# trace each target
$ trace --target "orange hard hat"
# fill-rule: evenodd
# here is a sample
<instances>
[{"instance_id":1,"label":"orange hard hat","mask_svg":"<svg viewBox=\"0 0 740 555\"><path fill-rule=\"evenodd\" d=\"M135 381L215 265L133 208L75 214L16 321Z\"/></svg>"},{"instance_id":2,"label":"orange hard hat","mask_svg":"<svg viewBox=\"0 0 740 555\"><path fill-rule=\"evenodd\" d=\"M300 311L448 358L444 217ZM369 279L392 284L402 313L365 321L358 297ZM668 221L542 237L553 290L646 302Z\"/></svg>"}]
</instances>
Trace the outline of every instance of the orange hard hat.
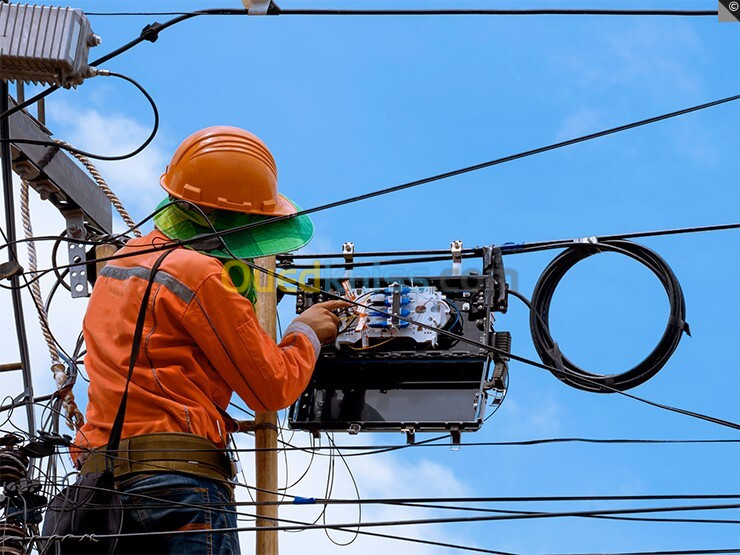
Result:
<instances>
[{"instance_id":1,"label":"orange hard hat","mask_svg":"<svg viewBox=\"0 0 740 555\"><path fill-rule=\"evenodd\" d=\"M245 213L277 216L295 213L296 209L288 199L278 194L277 168L273 157L267 146L255 135L245 130L229 126L212 126L196 132L184 140L178 148L160 181L163 188L173 197L190 201L200 206Z\"/></svg>"}]
</instances>

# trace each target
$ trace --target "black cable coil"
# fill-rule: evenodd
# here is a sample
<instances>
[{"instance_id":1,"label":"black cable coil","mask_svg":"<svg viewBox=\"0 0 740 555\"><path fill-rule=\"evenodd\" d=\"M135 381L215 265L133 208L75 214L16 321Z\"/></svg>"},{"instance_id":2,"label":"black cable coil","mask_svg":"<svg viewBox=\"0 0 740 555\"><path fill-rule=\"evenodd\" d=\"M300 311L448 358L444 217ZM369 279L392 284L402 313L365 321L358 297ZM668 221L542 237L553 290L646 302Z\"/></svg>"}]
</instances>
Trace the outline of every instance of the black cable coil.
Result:
<instances>
[{"instance_id":1,"label":"black cable coil","mask_svg":"<svg viewBox=\"0 0 740 555\"><path fill-rule=\"evenodd\" d=\"M650 249L626 240L614 240L597 243L586 242L574 244L556 257L548 266L538 280L533 294L530 318L530 327L534 345L543 363L559 369L552 372L558 379L575 388L593 392L607 393L631 389L650 379L664 366L677 347L684 331L690 336L689 326L685 321L685 302L681 287L673 271L661 257ZM658 344L644 360L624 373L607 375L593 374L578 367L561 353L549 330L549 313L551 301L556 288L565 274L579 261L604 251L617 252L628 256L648 267L659 279L666 291L670 305L670 315L664 332Z\"/></svg>"}]
</instances>

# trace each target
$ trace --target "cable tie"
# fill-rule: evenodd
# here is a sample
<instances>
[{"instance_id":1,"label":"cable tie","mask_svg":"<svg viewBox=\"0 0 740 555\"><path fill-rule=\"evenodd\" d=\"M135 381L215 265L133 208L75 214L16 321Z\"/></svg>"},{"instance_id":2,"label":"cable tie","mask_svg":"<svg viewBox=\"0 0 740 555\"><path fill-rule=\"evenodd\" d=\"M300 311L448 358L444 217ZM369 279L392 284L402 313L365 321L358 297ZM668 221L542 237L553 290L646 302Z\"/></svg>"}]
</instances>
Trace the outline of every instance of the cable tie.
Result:
<instances>
[{"instance_id":1,"label":"cable tie","mask_svg":"<svg viewBox=\"0 0 740 555\"><path fill-rule=\"evenodd\" d=\"M591 244L598 244L599 240L598 237L594 236L591 236L587 237L577 238L573 240L574 243Z\"/></svg>"},{"instance_id":2,"label":"cable tie","mask_svg":"<svg viewBox=\"0 0 740 555\"><path fill-rule=\"evenodd\" d=\"M691 335L690 328L688 322L674 316L671 316L668 321L668 326L674 327L680 329L690 337Z\"/></svg>"},{"instance_id":3,"label":"cable tie","mask_svg":"<svg viewBox=\"0 0 740 555\"><path fill-rule=\"evenodd\" d=\"M307 498L298 496L294 498L292 503L296 505L301 505L316 504L316 499L312 497Z\"/></svg>"},{"instance_id":4,"label":"cable tie","mask_svg":"<svg viewBox=\"0 0 740 555\"><path fill-rule=\"evenodd\" d=\"M557 343L558 342L553 342L553 347L548 352L555 365L559 371L561 371L564 376L567 376L567 372L564 366L562 358L562 354Z\"/></svg>"}]
</instances>

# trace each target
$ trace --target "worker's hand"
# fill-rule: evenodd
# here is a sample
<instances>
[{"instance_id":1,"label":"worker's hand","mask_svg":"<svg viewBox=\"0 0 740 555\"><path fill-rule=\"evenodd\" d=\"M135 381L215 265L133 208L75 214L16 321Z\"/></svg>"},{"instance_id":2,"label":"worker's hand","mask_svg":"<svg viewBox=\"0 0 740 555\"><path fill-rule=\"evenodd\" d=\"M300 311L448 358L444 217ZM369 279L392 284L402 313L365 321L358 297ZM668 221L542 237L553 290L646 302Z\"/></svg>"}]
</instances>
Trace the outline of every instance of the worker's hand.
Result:
<instances>
[{"instance_id":1,"label":"worker's hand","mask_svg":"<svg viewBox=\"0 0 740 555\"><path fill-rule=\"evenodd\" d=\"M303 312L302 314L295 318L294 322L304 323L313 329L322 344L329 343L335 340L338 332L339 320L338 316L331 311L333 311L352 306L350 302L335 300L314 304Z\"/></svg>"}]
</instances>

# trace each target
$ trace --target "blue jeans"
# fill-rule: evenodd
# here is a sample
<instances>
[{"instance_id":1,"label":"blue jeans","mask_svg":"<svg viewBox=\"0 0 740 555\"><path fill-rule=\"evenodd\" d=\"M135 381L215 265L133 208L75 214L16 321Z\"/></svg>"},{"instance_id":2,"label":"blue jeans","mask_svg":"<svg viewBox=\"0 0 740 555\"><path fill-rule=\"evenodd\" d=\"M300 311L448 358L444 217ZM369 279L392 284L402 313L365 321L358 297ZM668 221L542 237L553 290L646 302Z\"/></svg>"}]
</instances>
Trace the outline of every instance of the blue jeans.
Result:
<instances>
[{"instance_id":1,"label":"blue jeans","mask_svg":"<svg viewBox=\"0 0 740 555\"><path fill-rule=\"evenodd\" d=\"M204 533L140 536L121 539L116 550L117 553L142 555L149 554L165 554L236 555L240 552L237 532L206 532L226 528L235 528L237 523L234 505L229 504L234 500L230 487L213 480L192 475L169 473L155 474L139 474L122 480L119 485L125 510L122 533L203 530ZM167 504L173 501L180 504Z\"/></svg>"}]
</instances>

